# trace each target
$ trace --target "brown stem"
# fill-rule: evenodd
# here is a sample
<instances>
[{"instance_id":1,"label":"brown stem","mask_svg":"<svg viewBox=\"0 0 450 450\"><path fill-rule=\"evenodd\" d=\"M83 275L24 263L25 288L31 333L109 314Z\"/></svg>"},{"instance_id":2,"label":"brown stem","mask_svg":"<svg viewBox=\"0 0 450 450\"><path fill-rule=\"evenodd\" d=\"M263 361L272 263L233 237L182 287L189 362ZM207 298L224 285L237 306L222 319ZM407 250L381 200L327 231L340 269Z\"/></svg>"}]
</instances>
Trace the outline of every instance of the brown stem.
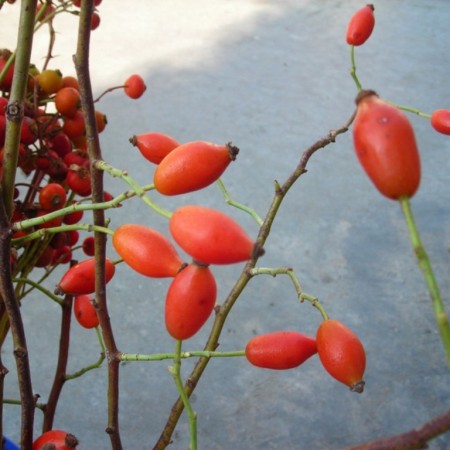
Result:
<instances>
[{"instance_id":1,"label":"brown stem","mask_svg":"<svg viewBox=\"0 0 450 450\"><path fill-rule=\"evenodd\" d=\"M7 217L4 203L0 201L0 295L5 307L9 322L12 335L19 387L22 407L21 414L21 448L31 448L33 437L34 407L34 399L33 395L27 347L23 323L18 300L15 295L14 286L12 280L10 262L10 255L11 249L10 240L10 226Z\"/></svg>"},{"instance_id":2,"label":"brown stem","mask_svg":"<svg viewBox=\"0 0 450 450\"><path fill-rule=\"evenodd\" d=\"M8 372L8 370L3 364L1 357L1 352L0 355L0 405L2 405L3 405L4 393L4 380ZM3 408L0 406L0 443L3 436Z\"/></svg>"},{"instance_id":3,"label":"brown stem","mask_svg":"<svg viewBox=\"0 0 450 450\"><path fill-rule=\"evenodd\" d=\"M401 434L373 441L346 449L347 450L403 450L422 449L427 448L427 442L436 437L450 430L450 410L436 417L417 428Z\"/></svg>"},{"instance_id":4,"label":"brown stem","mask_svg":"<svg viewBox=\"0 0 450 450\"><path fill-rule=\"evenodd\" d=\"M289 189L302 174L306 172L306 165L313 154L318 150L334 142L337 136L346 132L354 119L354 113L343 126L335 130L330 131L327 136L317 141L310 147L304 151L296 168L281 186L277 182L275 194L264 221L259 231L256 243L256 247L255 256L247 262L241 274L222 305L216 308L216 315L211 331L204 349L206 351L214 351L218 346L219 338L227 317L237 299L251 278L250 269L254 268L259 257L260 253L257 249L262 249L265 242L270 233L271 227L281 204ZM172 407L170 415L162 432L157 442L154 447L154 450L161 450L165 448L170 444L174 430L184 408L181 398L178 398ZM205 357L198 360L185 385L185 389L188 396L190 396L194 390L210 359Z\"/></svg>"},{"instance_id":5,"label":"brown stem","mask_svg":"<svg viewBox=\"0 0 450 450\"><path fill-rule=\"evenodd\" d=\"M21 401L21 448L32 448L35 401L32 390L31 376L24 327L18 301L15 294L10 265L11 245L10 220L13 208L13 197L22 119L24 114L24 101L26 89L28 71L31 55L36 7L37 0L23 0L21 4L21 9L19 23L19 31L16 54L12 87L6 114L7 117L3 164L3 176L1 181L0 200L0 296L3 302L11 328Z\"/></svg>"},{"instance_id":6,"label":"brown stem","mask_svg":"<svg viewBox=\"0 0 450 450\"><path fill-rule=\"evenodd\" d=\"M55 30L53 26L53 17L46 23L48 23L49 29L49 44L46 57L42 69L42 71L47 69L48 65L50 61L53 57L52 54L56 39L56 35Z\"/></svg>"},{"instance_id":7,"label":"brown stem","mask_svg":"<svg viewBox=\"0 0 450 450\"><path fill-rule=\"evenodd\" d=\"M100 95L94 100L94 103L96 103L100 101L102 97L109 93L114 91L115 90L122 89L126 86L124 85L119 85L117 86L116 86L108 88Z\"/></svg>"},{"instance_id":8,"label":"brown stem","mask_svg":"<svg viewBox=\"0 0 450 450\"><path fill-rule=\"evenodd\" d=\"M59 346L58 358L53 382L47 402L44 409L44 415L42 431L45 432L52 429L57 405L64 384L66 380L66 375L69 352L70 338L70 333L71 313L73 300L72 296L67 295L62 306L62 311ZM72 265L74 265L76 261L72 261Z\"/></svg>"},{"instance_id":9,"label":"brown stem","mask_svg":"<svg viewBox=\"0 0 450 450\"><path fill-rule=\"evenodd\" d=\"M85 119L88 149L91 165L92 199L94 203L102 203L104 198L103 183L103 171L96 169L94 163L102 158L95 117L95 111L89 69L89 50L91 18L93 10L93 0L82 2L80 13L78 40L76 54L74 58L76 71L80 86L81 104ZM122 446L119 428L119 364L118 351L109 317L107 305L105 279L105 267L106 237L104 233L95 232L96 290L96 306L108 361L108 424L106 430L110 437L113 450L121 450ZM94 225L105 227L106 223L103 210L93 210L93 217Z\"/></svg>"}]
</instances>

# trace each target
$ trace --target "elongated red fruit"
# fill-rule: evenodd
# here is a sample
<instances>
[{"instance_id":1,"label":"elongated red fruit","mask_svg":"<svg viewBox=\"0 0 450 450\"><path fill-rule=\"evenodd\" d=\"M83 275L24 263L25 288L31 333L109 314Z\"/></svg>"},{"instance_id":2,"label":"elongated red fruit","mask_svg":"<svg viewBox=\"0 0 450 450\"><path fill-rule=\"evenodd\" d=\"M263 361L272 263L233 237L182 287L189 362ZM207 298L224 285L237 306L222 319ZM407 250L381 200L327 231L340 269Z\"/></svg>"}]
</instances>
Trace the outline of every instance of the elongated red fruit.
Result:
<instances>
[{"instance_id":1,"label":"elongated red fruit","mask_svg":"<svg viewBox=\"0 0 450 450\"><path fill-rule=\"evenodd\" d=\"M369 4L357 11L351 18L348 24L346 34L346 40L349 45L359 46L365 43L372 33L375 25L374 6L371 4Z\"/></svg>"},{"instance_id":2,"label":"elongated red fruit","mask_svg":"<svg viewBox=\"0 0 450 450\"><path fill-rule=\"evenodd\" d=\"M356 99L357 110L353 126L353 137L356 154L363 168L378 190L385 196L396 201L401 197L412 197L419 187L421 175L420 158L413 129L406 115L398 108L380 99L374 91L367 90L359 93Z\"/></svg>"},{"instance_id":3,"label":"elongated red fruit","mask_svg":"<svg viewBox=\"0 0 450 450\"><path fill-rule=\"evenodd\" d=\"M163 234L156 230L142 225L134 224L125 224L117 228L114 233L112 240L114 248L124 261L128 265L137 272L145 276L158 278L165 277L174 277L180 269L183 263L175 248L169 240Z\"/></svg>"},{"instance_id":4,"label":"elongated red fruit","mask_svg":"<svg viewBox=\"0 0 450 450\"><path fill-rule=\"evenodd\" d=\"M316 339L319 357L325 369L333 378L350 387L352 391L360 393L363 392L365 382L363 380L366 363L366 357L364 348L358 337L348 328L338 321L329 319L322 322L317 330Z\"/></svg>"},{"instance_id":5,"label":"elongated red fruit","mask_svg":"<svg viewBox=\"0 0 450 450\"><path fill-rule=\"evenodd\" d=\"M183 340L188 339L196 334L201 328L211 315L215 304L217 291L216 284L213 274L208 267L192 263L179 272L174 279L169 287L166 298L165 305L165 322L167 330L172 337L179 340Z\"/></svg>"},{"instance_id":6,"label":"elongated red fruit","mask_svg":"<svg viewBox=\"0 0 450 450\"><path fill-rule=\"evenodd\" d=\"M186 205L175 210L169 222L169 229L174 239L183 250L196 260L208 264L230 264L248 260L252 255L254 248L254 243L240 225L222 212L209 208L196 205Z\"/></svg>"},{"instance_id":7,"label":"elongated red fruit","mask_svg":"<svg viewBox=\"0 0 450 450\"><path fill-rule=\"evenodd\" d=\"M170 136L162 133L154 132L147 133L136 135L129 139L132 144L137 147L144 158L155 164L159 164L169 153L180 145L180 143Z\"/></svg>"},{"instance_id":8,"label":"elongated red fruit","mask_svg":"<svg viewBox=\"0 0 450 450\"><path fill-rule=\"evenodd\" d=\"M90 294L95 291L95 259L91 258L83 261L73 266L64 274L55 290L55 294L66 294L77 295ZM110 259L106 258L105 263L105 282L108 283L115 273L115 265Z\"/></svg>"},{"instance_id":9,"label":"elongated red fruit","mask_svg":"<svg viewBox=\"0 0 450 450\"><path fill-rule=\"evenodd\" d=\"M239 149L230 144L224 145L218 145L213 143L202 141L193 141L181 145L173 150L161 161L156 170L154 176L154 184L156 189L161 193L165 195L176 195L195 191L206 187L216 181L223 173L228 166L237 156Z\"/></svg>"},{"instance_id":10,"label":"elongated red fruit","mask_svg":"<svg viewBox=\"0 0 450 450\"><path fill-rule=\"evenodd\" d=\"M247 343L245 350L245 356L250 363L258 367L279 370L284 370L297 367L303 363L309 358L317 353L317 347L315 339L295 331L280 331L256 336Z\"/></svg>"},{"instance_id":11,"label":"elongated red fruit","mask_svg":"<svg viewBox=\"0 0 450 450\"><path fill-rule=\"evenodd\" d=\"M433 112L431 116L431 124L434 129L439 132L446 135L450 135L450 110L442 109L438 109Z\"/></svg>"}]
</instances>

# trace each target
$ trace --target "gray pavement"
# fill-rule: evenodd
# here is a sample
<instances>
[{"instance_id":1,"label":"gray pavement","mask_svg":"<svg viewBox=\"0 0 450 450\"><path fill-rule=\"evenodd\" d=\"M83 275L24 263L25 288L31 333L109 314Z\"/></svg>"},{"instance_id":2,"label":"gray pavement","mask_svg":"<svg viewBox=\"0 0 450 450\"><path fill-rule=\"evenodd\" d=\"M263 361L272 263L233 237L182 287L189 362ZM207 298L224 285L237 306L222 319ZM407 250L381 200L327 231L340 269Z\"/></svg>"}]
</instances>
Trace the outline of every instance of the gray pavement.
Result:
<instances>
[{"instance_id":1,"label":"gray pavement","mask_svg":"<svg viewBox=\"0 0 450 450\"><path fill-rule=\"evenodd\" d=\"M311 158L307 172L290 191L275 222L260 266L291 266L296 270L304 291L319 298L330 315L344 322L359 335L367 350L366 391L361 395L353 394L326 374L315 357L298 369L279 373L253 368L241 358L212 361L193 396L193 406L198 414L199 448L213 450L288 449L311 450L336 449L409 430L450 408L449 375L426 288L410 247L399 204L382 198L364 175L353 152L350 132ZM273 180L285 181L305 148L346 121L353 111L356 90L349 73L349 50L343 39L348 18L363 3L354 1L317 2L304 0L277 2L249 0L144 1L122 2L111 0L100 5L102 23L92 36L92 73L95 92L120 83L131 73L142 73L149 87L144 98L134 102L115 91L97 105L108 116L109 124L101 139L105 159L113 165L128 170L140 184L151 183L153 170L127 142L131 135L148 131L165 131L181 141L200 139L234 143L242 150L223 178L232 196L264 215L273 196ZM450 108L448 42L450 3L444 0L382 1L375 2L377 24L370 40L356 51L358 73L364 87L377 90L381 97L429 112L437 108ZM423 170L421 189L411 202L447 306L450 311L449 247L450 241L449 138L435 133L426 120L410 114L421 150ZM144 279L125 267L120 267L108 290L111 317L120 350L132 353L172 352L173 342L164 330L163 299L169 281ZM321 317L309 304L296 304L295 293L286 277L253 279L231 312L220 342L220 350L241 349L255 333L294 328L313 335ZM124 448L132 450L153 448L177 394L165 363L130 363L122 364L120 418ZM65 385L55 427L68 429L78 436L83 449L109 449L106 427L105 367ZM55 360L58 331L58 308L38 295L23 304L36 391L45 401ZM245 214L228 208L214 185L207 190L175 198L153 197L168 209L188 202L216 206L234 216L254 235L258 228ZM165 231L166 222L135 199L109 214L112 228L126 222L145 223ZM94 332L84 331L74 322L70 371L95 361L99 351ZM73 74L68 49L74 48L75 19L71 17L55 22L59 41L53 66ZM226 296L241 266L212 268L218 282L219 302ZM10 405L5 412L5 433L17 439L20 410ZM181 418L171 449L184 449L189 445L186 416ZM2 354L11 372L5 385L9 396L15 397L14 364L7 345ZM450 433L431 443L430 449L450 449ZM206 330L185 344L186 351L201 348ZM107 188L115 195L127 189L120 181L107 179ZM44 55L47 43L41 33L35 45L34 58ZM183 362L183 374L188 374L192 361ZM5 11L0 14L4 27Z\"/></svg>"}]
</instances>

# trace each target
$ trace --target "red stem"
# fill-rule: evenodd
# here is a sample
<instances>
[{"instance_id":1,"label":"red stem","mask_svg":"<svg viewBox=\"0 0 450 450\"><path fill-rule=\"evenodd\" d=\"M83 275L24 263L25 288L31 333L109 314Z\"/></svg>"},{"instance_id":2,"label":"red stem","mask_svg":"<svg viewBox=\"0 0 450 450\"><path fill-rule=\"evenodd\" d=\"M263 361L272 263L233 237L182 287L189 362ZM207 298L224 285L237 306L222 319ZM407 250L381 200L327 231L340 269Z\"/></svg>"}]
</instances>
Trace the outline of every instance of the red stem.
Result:
<instances>
[{"instance_id":1,"label":"red stem","mask_svg":"<svg viewBox=\"0 0 450 450\"><path fill-rule=\"evenodd\" d=\"M54 379L47 402L44 409L43 432L45 432L52 429L58 401L64 384L66 380L66 373L69 353L71 313L73 300L72 296L66 296L62 308L60 335L58 359ZM73 261L72 265L76 263Z\"/></svg>"},{"instance_id":2,"label":"red stem","mask_svg":"<svg viewBox=\"0 0 450 450\"><path fill-rule=\"evenodd\" d=\"M450 430L450 410L434 418L419 427L399 435L388 437L352 447L346 450L403 450L422 449L427 448L427 442L436 437Z\"/></svg>"}]
</instances>

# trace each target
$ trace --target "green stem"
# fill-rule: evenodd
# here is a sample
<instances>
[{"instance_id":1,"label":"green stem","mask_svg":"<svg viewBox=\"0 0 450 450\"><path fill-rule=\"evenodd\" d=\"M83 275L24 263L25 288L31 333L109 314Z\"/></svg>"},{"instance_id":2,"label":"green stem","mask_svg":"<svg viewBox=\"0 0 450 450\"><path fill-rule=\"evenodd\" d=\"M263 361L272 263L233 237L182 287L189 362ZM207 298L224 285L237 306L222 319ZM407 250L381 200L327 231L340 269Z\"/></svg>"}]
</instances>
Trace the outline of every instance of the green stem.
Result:
<instances>
[{"instance_id":1,"label":"green stem","mask_svg":"<svg viewBox=\"0 0 450 450\"><path fill-rule=\"evenodd\" d=\"M92 232L92 231L96 231L111 235L113 235L114 231L106 227L98 226L90 224L76 224L72 225L66 225L48 228L43 228L20 238L12 239L12 244L20 244L24 242L29 241L46 236L49 234L56 234L61 232L65 232L73 230L80 230Z\"/></svg>"},{"instance_id":2,"label":"green stem","mask_svg":"<svg viewBox=\"0 0 450 450\"><path fill-rule=\"evenodd\" d=\"M13 78L8 106L6 112L6 124L3 160L3 175L1 180L0 197L0 293L6 313L5 319L1 318L1 322L9 321L12 336L17 372L17 377L20 393L21 403L21 429L20 444L21 448L32 448L35 400L33 393L31 375L25 329L12 281L10 260L11 248L10 230L11 226L10 220L14 205L13 200L22 120L24 115L24 101L28 78L28 72L32 49L34 20L37 0L22 0L20 8L19 29Z\"/></svg>"},{"instance_id":3,"label":"green stem","mask_svg":"<svg viewBox=\"0 0 450 450\"><path fill-rule=\"evenodd\" d=\"M354 51L354 47L352 44L350 47L351 69L350 73L356 85L358 92L362 90L362 87L360 82L356 74L356 68Z\"/></svg>"},{"instance_id":4,"label":"green stem","mask_svg":"<svg viewBox=\"0 0 450 450\"><path fill-rule=\"evenodd\" d=\"M189 398L185 390L181 377L181 357L182 341L177 339L174 360L174 365L169 368L174 380L181 399L188 416L189 423L190 443L189 450L197 450L197 416L190 403Z\"/></svg>"},{"instance_id":5,"label":"green stem","mask_svg":"<svg viewBox=\"0 0 450 450\"><path fill-rule=\"evenodd\" d=\"M3 174L1 182L6 211L9 218L12 212L14 187L18 157L18 151L20 140L21 125L24 114L24 100L27 86L29 65L31 56L33 37L33 30L36 7L36 0L29 0L22 2L19 27L19 33L15 58L13 81L8 106L6 112L6 129L3 162ZM14 58L12 54L10 59Z\"/></svg>"},{"instance_id":6,"label":"green stem","mask_svg":"<svg viewBox=\"0 0 450 450\"><path fill-rule=\"evenodd\" d=\"M22 404L21 400L13 399L9 399L5 398L2 403L5 404L12 405L21 406ZM39 409L43 411L44 411L46 405L42 403L38 402L34 404L35 408Z\"/></svg>"},{"instance_id":7,"label":"green stem","mask_svg":"<svg viewBox=\"0 0 450 450\"><path fill-rule=\"evenodd\" d=\"M105 359L106 350L100 328L97 327L95 328L101 349L101 353L99 359L94 363L81 369L78 371L71 374L66 374L65 380L69 380L77 378L83 375L87 372L99 368L102 364Z\"/></svg>"},{"instance_id":8,"label":"green stem","mask_svg":"<svg viewBox=\"0 0 450 450\"><path fill-rule=\"evenodd\" d=\"M193 357L203 357L207 358L220 357L236 357L245 356L245 350L238 350L236 351L221 352L219 351L194 351L182 352L178 355L180 359L185 359ZM174 359L177 355L174 353L143 354L134 354L122 353L119 357L120 361L134 362L141 361L147 362L152 361L159 361L169 359Z\"/></svg>"},{"instance_id":9,"label":"green stem","mask_svg":"<svg viewBox=\"0 0 450 450\"><path fill-rule=\"evenodd\" d=\"M419 233L414 220L409 198L403 196L400 201L405 219L407 224L411 242L419 266L423 273L425 281L429 291L431 298L437 325L446 354L448 364L450 369L450 328L448 318L443 303L438 285L434 275L430 261L425 249L420 239Z\"/></svg>"},{"instance_id":10,"label":"green stem","mask_svg":"<svg viewBox=\"0 0 450 450\"><path fill-rule=\"evenodd\" d=\"M62 306L64 305L64 301L59 297L55 295L51 292L45 288L39 283L35 282L32 280L28 278L16 278L12 281L20 283L27 284L39 290L40 291L52 300Z\"/></svg>"},{"instance_id":11,"label":"green stem","mask_svg":"<svg viewBox=\"0 0 450 450\"><path fill-rule=\"evenodd\" d=\"M249 214L256 222L258 226L262 226L264 220L259 216L255 210L247 206L232 199L225 186L221 179L218 179L216 183L221 190L225 198L226 203L237 208L242 210Z\"/></svg>"},{"instance_id":12,"label":"green stem","mask_svg":"<svg viewBox=\"0 0 450 450\"><path fill-rule=\"evenodd\" d=\"M113 167L104 161L98 159L94 165L96 169L104 171L111 175L112 177L116 177L121 178L124 182L128 184L136 194L139 197L149 206L158 213L167 218L171 217L171 212L161 207L156 204L149 198L145 194L145 190L132 178L128 175L127 171L117 169Z\"/></svg>"},{"instance_id":13,"label":"green stem","mask_svg":"<svg viewBox=\"0 0 450 450\"><path fill-rule=\"evenodd\" d=\"M75 203L37 218L27 219L20 221L14 223L13 230L23 230L44 223L45 221L64 216L77 211L89 211L102 210L120 207L122 202L136 195L133 191L128 191L107 202L93 203ZM141 187L145 191L153 189L152 185L151 185Z\"/></svg>"},{"instance_id":14,"label":"green stem","mask_svg":"<svg viewBox=\"0 0 450 450\"><path fill-rule=\"evenodd\" d=\"M296 290L298 300L301 302L306 301L310 302L321 314L324 320L328 320L328 316L324 308L319 301L317 297L312 296L303 292L302 288L298 279L293 269L284 267L272 268L267 268L259 267L257 268L252 268L249 272L252 276L257 275L269 275L274 277L281 274L289 276Z\"/></svg>"},{"instance_id":15,"label":"green stem","mask_svg":"<svg viewBox=\"0 0 450 450\"><path fill-rule=\"evenodd\" d=\"M405 111L410 112L422 117L429 119L431 119L431 115L426 113L424 113L419 110L415 108L402 105L394 105L398 108Z\"/></svg>"}]
</instances>

